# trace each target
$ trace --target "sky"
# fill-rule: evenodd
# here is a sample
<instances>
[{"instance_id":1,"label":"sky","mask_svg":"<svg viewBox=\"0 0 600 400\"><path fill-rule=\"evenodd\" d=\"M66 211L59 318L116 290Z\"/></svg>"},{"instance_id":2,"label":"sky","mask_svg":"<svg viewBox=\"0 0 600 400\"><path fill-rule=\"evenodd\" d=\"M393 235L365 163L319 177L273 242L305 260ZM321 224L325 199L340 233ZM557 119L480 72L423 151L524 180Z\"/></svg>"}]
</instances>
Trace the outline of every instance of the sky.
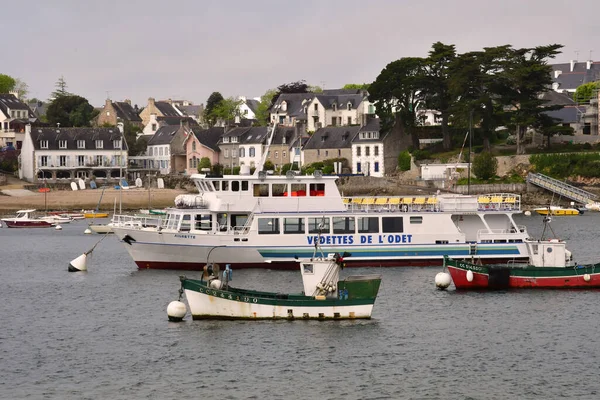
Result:
<instances>
[{"instance_id":1,"label":"sky","mask_svg":"<svg viewBox=\"0 0 600 400\"><path fill-rule=\"evenodd\" d=\"M69 92L85 97L93 106L102 106L107 98L117 101L131 99L133 105L145 106L149 97L157 99L186 99L196 104L205 103L211 92L218 91L225 97L236 96L258 97L279 85L300 80L328 89L340 88L343 84L373 82L386 64L403 57L425 57L435 41L455 45L460 53L506 44L516 47L530 47L557 43L563 45L562 53L553 62L584 61L590 58L600 60L599 30L600 2L596 0L501 0L426 0L303 0L299 1L271 0L238 1L182 0L175 2L151 0L32 0L27 2L3 1L0 24L4 39L0 55L0 72L25 81L29 87L29 98L48 99L58 79L63 75Z\"/></svg>"}]
</instances>

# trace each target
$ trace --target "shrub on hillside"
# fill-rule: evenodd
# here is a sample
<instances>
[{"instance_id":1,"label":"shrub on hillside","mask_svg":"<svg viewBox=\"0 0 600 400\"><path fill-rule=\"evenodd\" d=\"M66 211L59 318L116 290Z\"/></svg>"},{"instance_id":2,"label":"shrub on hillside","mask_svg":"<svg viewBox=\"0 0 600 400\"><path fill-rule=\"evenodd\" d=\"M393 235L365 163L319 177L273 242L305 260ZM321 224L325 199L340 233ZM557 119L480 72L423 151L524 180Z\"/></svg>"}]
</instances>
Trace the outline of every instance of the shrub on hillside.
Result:
<instances>
[{"instance_id":1,"label":"shrub on hillside","mask_svg":"<svg viewBox=\"0 0 600 400\"><path fill-rule=\"evenodd\" d=\"M411 166L411 156L409 152L408 151L404 151L399 154L398 159L398 169L401 171L406 171L410 170Z\"/></svg>"},{"instance_id":2,"label":"shrub on hillside","mask_svg":"<svg viewBox=\"0 0 600 400\"><path fill-rule=\"evenodd\" d=\"M498 164L497 158L489 152L486 151L481 153L474 157L473 164L473 172L477 178L484 180L488 180L496 175Z\"/></svg>"}]
</instances>

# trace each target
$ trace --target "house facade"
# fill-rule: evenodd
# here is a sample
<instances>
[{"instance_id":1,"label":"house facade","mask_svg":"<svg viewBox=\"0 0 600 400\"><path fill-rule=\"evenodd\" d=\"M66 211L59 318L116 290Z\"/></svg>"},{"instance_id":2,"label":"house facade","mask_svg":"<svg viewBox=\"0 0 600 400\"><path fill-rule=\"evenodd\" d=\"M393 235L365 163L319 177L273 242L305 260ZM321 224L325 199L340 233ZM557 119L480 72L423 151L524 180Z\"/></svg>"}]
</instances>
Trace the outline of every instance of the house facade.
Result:
<instances>
[{"instance_id":1,"label":"house facade","mask_svg":"<svg viewBox=\"0 0 600 400\"><path fill-rule=\"evenodd\" d=\"M37 118L31 110L28 105L18 99L13 93L8 94L0 94L0 147L11 146L17 149L21 149L25 136L25 129L26 125L37 122Z\"/></svg>"},{"instance_id":2,"label":"house facade","mask_svg":"<svg viewBox=\"0 0 600 400\"><path fill-rule=\"evenodd\" d=\"M299 123L306 124L308 108L308 103L314 98L315 94L313 93L282 93L278 98L271 108L270 113L270 122L285 126L294 126Z\"/></svg>"},{"instance_id":3,"label":"house facade","mask_svg":"<svg viewBox=\"0 0 600 400\"><path fill-rule=\"evenodd\" d=\"M153 98L149 98L147 106L143 110L139 115L142 120L142 126L147 126L150 121L152 114L154 114L158 117L180 117L185 115L172 104L168 101L157 101Z\"/></svg>"},{"instance_id":4,"label":"house facade","mask_svg":"<svg viewBox=\"0 0 600 400\"><path fill-rule=\"evenodd\" d=\"M396 147L390 145L386 153L386 146L391 140L391 133L381 134L380 129L380 120L374 118L359 130L352 142L352 153L351 162L353 174L363 174L367 176L382 177L388 172L393 171L396 166L397 152L389 151Z\"/></svg>"},{"instance_id":5,"label":"house facade","mask_svg":"<svg viewBox=\"0 0 600 400\"><path fill-rule=\"evenodd\" d=\"M260 102L260 98L248 98L244 96L238 96L238 98L241 102L238 109L240 118L251 120L256 120L256 113L258 106Z\"/></svg>"},{"instance_id":6,"label":"house facade","mask_svg":"<svg viewBox=\"0 0 600 400\"><path fill-rule=\"evenodd\" d=\"M553 79L552 90L559 92L565 92L574 93L579 86L583 84L600 80L600 62L589 60L583 62L579 62L576 60L572 60L568 63L551 64L552 72L552 81Z\"/></svg>"},{"instance_id":7,"label":"house facade","mask_svg":"<svg viewBox=\"0 0 600 400\"><path fill-rule=\"evenodd\" d=\"M184 146L184 142L186 138L186 127L179 125L166 125L159 128L148 142L146 151L149 162L149 168L159 170L161 174L170 174L185 173L187 164L186 159L186 150Z\"/></svg>"},{"instance_id":8,"label":"house facade","mask_svg":"<svg viewBox=\"0 0 600 400\"><path fill-rule=\"evenodd\" d=\"M203 129L199 127L194 127L190 128L186 128L186 138L184 142L184 146L186 150L187 165L185 173L188 175L198 173L198 167L201 159L205 157L210 158L211 166L219 163L219 155L220 151L218 144L224 133L224 128L220 127L215 127L207 129Z\"/></svg>"},{"instance_id":9,"label":"house facade","mask_svg":"<svg viewBox=\"0 0 600 400\"><path fill-rule=\"evenodd\" d=\"M315 131L320 128L328 126L348 126L357 125L362 126L366 124L370 114L374 116L374 106L368 101L368 92L360 90L343 90L331 90L316 94L312 100L307 103L307 124L306 129L309 131Z\"/></svg>"},{"instance_id":10,"label":"house facade","mask_svg":"<svg viewBox=\"0 0 600 400\"><path fill-rule=\"evenodd\" d=\"M320 128L315 132L311 136L305 144L302 151L303 155L303 164L310 164L316 162L321 162L328 159L343 158L347 159L348 165L352 165L352 142L354 138L358 133L361 127L359 126L328 126L330 127Z\"/></svg>"},{"instance_id":11,"label":"house facade","mask_svg":"<svg viewBox=\"0 0 600 400\"><path fill-rule=\"evenodd\" d=\"M118 122L128 123L135 126L142 127L142 120L139 115L139 110L131 105L131 101L127 99L122 102L114 102L109 99L106 99L104 107L99 113L94 122L95 126L104 126L108 125L113 126L117 126Z\"/></svg>"},{"instance_id":12,"label":"house facade","mask_svg":"<svg viewBox=\"0 0 600 400\"><path fill-rule=\"evenodd\" d=\"M78 179L88 180L94 178L102 182L116 180L120 177L126 176L128 162L127 145L123 136L122 125L114 128L40 128L27 125L25 131L25 137L19 161L19 178L31 182L37 182L43 179L50 180L54 182L66 182Z\"/></svg>"}]
</instances>

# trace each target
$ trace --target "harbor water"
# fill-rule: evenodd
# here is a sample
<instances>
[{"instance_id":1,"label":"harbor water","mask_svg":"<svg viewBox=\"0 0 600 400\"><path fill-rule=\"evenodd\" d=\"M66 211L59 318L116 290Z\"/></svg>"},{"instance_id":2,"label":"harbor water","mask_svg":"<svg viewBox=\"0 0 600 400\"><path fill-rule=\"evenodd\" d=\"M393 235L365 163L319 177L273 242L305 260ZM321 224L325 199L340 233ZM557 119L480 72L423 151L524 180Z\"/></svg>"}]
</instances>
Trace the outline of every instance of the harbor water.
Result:
<instances>
[{"instance_id":1,"label":"harbor water","mask_svg":"<svg viewBox=\"0 0 600 400\"><path fill-rule=\"evenodd\" d=\"M597 376L600 345L595 340L600 318L600 292L596 290L522 290L491 292L457 292L452 286L446 291L435 290L434 277L441 267L363 268L343 270L341 275L376 272L382 274L382 286L370 321L192 321L188 315L181 324L167 321L166 306L178 297L180 271L138 270L117 238L109 236L96 247L87 263L88 272L67 273L68 263L96 244L102 236L84 234L85 220L63 225L62 232L51 229L0 229L0 305L2 319L0 333L0 399L377 399L551 399L558 398L599 399L600 381ZM600 213L587 213L582 216L553 218L554 236L565 239L579 264L600 260L599 231ZM302 286L299 271L234 270L232 284L236 286L284 292L301 292ZM526 225L534 238L542 232L541 216L518 216L518 223ZM197 272L184 272L188 277L199 276Z\"/></svg>"}]
</instances>

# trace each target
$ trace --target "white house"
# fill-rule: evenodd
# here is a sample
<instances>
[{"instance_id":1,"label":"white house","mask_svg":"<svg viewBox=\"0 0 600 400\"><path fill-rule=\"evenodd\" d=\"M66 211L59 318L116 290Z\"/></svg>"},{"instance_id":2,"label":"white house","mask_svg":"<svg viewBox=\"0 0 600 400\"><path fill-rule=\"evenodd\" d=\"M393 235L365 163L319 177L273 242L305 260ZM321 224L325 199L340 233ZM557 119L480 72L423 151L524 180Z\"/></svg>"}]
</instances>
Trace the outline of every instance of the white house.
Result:
<instances>
[{"instance_id":1,"label":"white house","mask_svg":"<svg viewBox=\"0 0 600 400\"><path fill-rule=\"evenodd\" d=\"M169 174L171 171L171 143L173 140L175 135L180 128L180 125L166 125L161 127L160 127L148 142L147 147L147 155L150 160L150 168L156 169L160 169L161 174Z\"/></svg>"},{"instance_id":2,"label":"white house","mask_svg":"<svg viewBox=\"0 0 600 400\"><path fill-rule=\"evenodd\" d=\"M362 127L352 141L352 172L355 174L363 174L368 176L383 177L385 172L384 141L385 137L380 137L380 124L379 119L372 119L368 124Z\"/></svg>"},{"instance_id":3,"label":"white house","mask_svg":"<svg viewBox=\"0 0 600 400\"><path fill-rule=\"evenodd\" d=\"M241 100L241 103L238 108L239 114L241 118L252 120L256 119L256 113L258 106L260 102L260 97L251 98L247 98L244 96L238 96L238 100Z\"/></svg>"},{"instance_id":4,"label":"white house","mask_svg":"<svg viewBox=\"0 0 600 400\"><path fill-rule=\"evenodd\" d=\"M315 94L313 99L306 104L307 122L307 131L315 131L321 127L332 126L346 126L355 125L362 126L366 125L369 114L374 115L374 108L369 101L367 92L358 90L341 90L330 90Z\"/></svg>"},{"instance_id":5,"label":"white house","mask_svg":"<svg viewBox=\"0 0 600 400\"><path fill-rule=\"evenodd\" d=\"M25 131L25 136L19 160L19 177L30 182L35 182L41 179L47 179L55 182L60 181L70 181L76 179L89 179L93 177L103 181L126 176L127 160L127 145L124 139L122 124L117 128L33 128L27 124Z\"/></svg>"},{"instance_id":6,"label":"white house","mask_svg":"<svg viewBox=\"0 0 600 400\"><path fill-rule=\"evenodd\" d=\"M19 100L13 93L9 94L0 94L0 147L8 146L12 146L17 149L21 148L25 135L25 126L30 123L35 122L37 118L30 109L28 105Z\"/></svg>"}]
</instances>

